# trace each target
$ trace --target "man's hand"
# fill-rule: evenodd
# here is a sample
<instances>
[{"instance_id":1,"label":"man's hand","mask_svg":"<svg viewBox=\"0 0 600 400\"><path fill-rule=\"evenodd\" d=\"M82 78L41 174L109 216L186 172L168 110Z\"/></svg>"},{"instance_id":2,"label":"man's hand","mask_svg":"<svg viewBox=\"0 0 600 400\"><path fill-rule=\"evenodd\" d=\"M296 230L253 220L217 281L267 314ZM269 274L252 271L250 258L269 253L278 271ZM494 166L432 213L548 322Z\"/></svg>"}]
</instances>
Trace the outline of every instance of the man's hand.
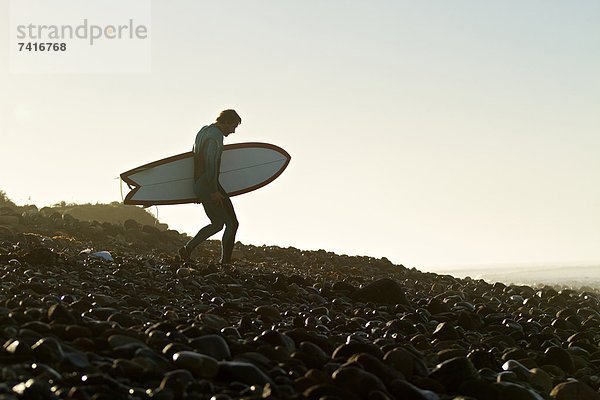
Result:
<instances>
[{"instance_id":1,"label":"man's hand","mask_svg":"<svg viewBox=\"0 0 600 400\"><path fill-rule=\"evenodd\" d=\"M216 203L219 207L223 207L223 203L224 197L220 192L213 192L215 193L211 193L211 200Z\"/></svg>"}]
</instances>

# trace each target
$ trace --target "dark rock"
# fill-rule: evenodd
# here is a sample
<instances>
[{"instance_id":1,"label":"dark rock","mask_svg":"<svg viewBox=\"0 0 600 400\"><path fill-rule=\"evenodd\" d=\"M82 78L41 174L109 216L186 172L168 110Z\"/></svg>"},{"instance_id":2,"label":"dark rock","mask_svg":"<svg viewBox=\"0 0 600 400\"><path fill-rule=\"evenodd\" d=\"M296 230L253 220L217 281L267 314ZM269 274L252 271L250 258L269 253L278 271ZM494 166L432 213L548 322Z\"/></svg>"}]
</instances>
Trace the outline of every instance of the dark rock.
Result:
<instances>
[{"instance_id":1,"label":"dark rock","mask_svg":"<svg viewBox=\"0 0 600 400\"><path fill-rule=\"evenodd\" d=\"M13 392L19 395L23 399L39 400L50 399L56 399L56 396L54 396L48 383L42 380L36 378L32 378L24 382L16 385L12 388Z\"/></svg>"},{"instance_id":2,"label":"dark rock","mask_svg":"<svg viewBox=\"0 0 600 400\"><path fill-rule=\"evenodd\" d=\"M337 399L350 400L359 400L359 397L354 394L350 391L345 388L343 388L330 384L317 384L306 389L303 393L303 397L309 400L320 400L329 399L333 400Z\"/></svg>"},{"instance_id":3,"label":"dark rock","mask_svg":"<svg viewBox=\"0 0 600 400\"><path fill-rule=\"evenodd\" d=\"M161 389L169 389L174 392L175 396L181 398L186 389L194 380L193 375L187 370L179 369L165 373L159 387Z\"/></svg>"},{"instance_id":4,"label":"dark rock","mask_svg":"<svg viewBox=\"0 0 600 400\"><path fill-rule=\"evenodd\" d=\"M472 380L468 380L462 383L456 392L466 396L470 396L475 399L495 400L499 400L501 389L495 384L491 382L481 379L476 379Z\"/></svg>"},{"instance_id":5,"label":"dark rock","mask_svg":"<svg viewBox=\"0 0 600 400\"><path fill-rule=\"evenodd\" d=\"M534 368L530 370L529 381L533 388L540 392L540 393L547 394L552 390L553 384L551 376L541 368Z\"/></svg>"},{"instance_id":6,"label":"dark rock","mask_svg":"<svg viewBox=\"0 0 600 400\"><path fill-rule=\"evenodd\" d=\"M408 301L405 295L404 290L396 281L388 278L384 278L368 284L364 287L353 292L350 296L352 298L359 301L371 302L389 304L397 304L408 305Z\"/></svg>"},{"instance_id":7,"label":"dark rock","mask_svg":"<svg viewBox=\"0 0 600 400\"><path fill-rule=\"evenodd\" d=\"M567 373L573 373L575 369L572 357L567 351L559 347L548 347L544 353L545 357L545 363L557 366Z\"/></svg>"},{"instance_id":8,"label":"dark rock","mask_svg":"<svg viewBox=\"0 0 600 400\"><path fill-rule=\"evenodd\" d=\"M67 323L76 323L77 319L70 310L61 303L57 303L51 305L48 310L48 320L53 321Z\"/></svg>"},{"instance_id":9,"label":"dark rock","mask_svg":"<svg viewBox=\"0 0 600 400\"><path fill-rule=\"evenodd\" d=\"M427 367L424 362L411 352L405 349L399 347L389 351L385 355L383 359L386 364L394 368L403 374L409 380L413 375L422 376L427 376L429 372Z\"/></svg>"},{"instance_id":10,"label":"dark rock","mask_svg":"<svg viewBox=\"0 0 600 400\"><path fill-rule=\"evenodd\" d=\"M275 347L276 346L281 346L285 348L289 353L295 351L295 343L291 338L286 335L274 330L268 330L263 332L254 339L257 341L263 341L270 344Z\"/></svg>"},{"instance_id":11,"label":"dark rock","mask_svg":"<svg viewBox=\"0 0 600 400\"><path fill-rule=\"evenodd\" d=\"M125 377L131 380L140 380L144 374L145 370L141 365L135 362L129 360L123 359L117 359L113 361L112 368L114 374L121 377Z\"/></svg>"},{"instance_id":12,"label":"dark rock","mask_svg":"<svg viewBox=\"0 0 600 400\"><path fill-rule=\"evenodd\" d=\"M503 371L509 371L515 373L519 380L523 382L528 382L531 374L528 368L527 368L519 362L515 360L507 360L502 366Z\"/></svg>"},{"instance_id":13,"label":"dark rock","mask_svg":"<svg viewBox=\"0 0 600 400\"><path fill-rule=\"evenodd\" d=\"M198 337L190 341L189 344L197 352L214 358L219 361L225 360L231 358L231 352L226 340L221 335L203 335L205 336Z\"/></svg>"},{"instance_id":14,"label":"dark rock","mask_svg":"<svg viewBox=\"0 0 600 400\"><path fill-rule=\"evenodd\" d=\"M292 358L300 360L309 368L321 369L330 359L329 355L317 345L311 342L304 341L299 344L298 351L291 354Z\"/></svg>"},{"instance_id":15,"label":"dark rock","mask_svg":"<svg viewBox=\"0 0 600 400\"><path fill-rule=\"evenodd\" d=\"M376 346L372 344L355 342L351 342L349 343L343 344L337 347L333 353L332 358L336 358L347 359L354 354L367 353L372 355L379 359L383 359L383 352Z\"/></svg>"},{"instance_id":16,"label":"dark rock","mask_svg":"<svg viewBox=\"0 0 600 400\"><path fill-rule=\"evenodd\" d=\"M264 385L268 383L273 384L275 383L263 372L254 365L246 362L232 361L223 361L219 363L219 369L217 379L221 379L227 381L231 381L235 380L251 385L259 384L260 385Z\"/></svg>"},{"instance_id":17,"label":"dark rock","mask_svg":"<svg viewBox=\"0 0 600 400\"><path fill-rule=\"evenodd\" d=\"M127 219L123 224L123 225L126 230L139 230L141 229L141 225L136 221L132 219Z\"/></svg>"},{"instance_id":18,"label":"dark rock","mask_svg":"<svg viewBox=\"0 0 600 400\"><path fill-rule=\"evenodd\" d=\"M443 362L443 363L437 365L435 369L430 373L429 377L436 380L444 385L449 392L453 393L466 381L479 379L479 373L475 367L468 358L462 357L458 357Z\"/></svg>"},{"instance_id":19,"label":"dark rock","mask_svg":"<svg viewBox=\"0 0 600 400\"><path fill-rule=\"evenodd\" d=\"M63 359L64 355L63 349L59 342L56 339L49 337L38 340L31 348L31 351L34 357L41 362L51 364L59 361Z\"/></svg>"},{"instance_id":20,"label":"dark rock","mask_svg":"<svg viewBox=\"0 0 600 400\"><path fill-rule=\"evenodd\" d=\"M23 256L21 260L26 262L30 264L48 265L52 265L58 261L58 255L51 250L43 247L34 248L29 251Z\"/></svg>"},{"instance_id":21,"label":"dark rock","mask_svg":"<svg viewBox=\"0 0 600 400\"><path fill-rule=\"evenodd\" d=\"M351 392L356 393L362 398L366 398L372 390L377 390L387 392L386 388L382 381L375 375L360 368L349 366L343 366L332 374L332 378L334 383L338 386L351 391Z\"/></svg>"},{"instance_id":22,"label":"dark rock","mask_svg":"<svg viewBox=\"0 0 600 400\"><path fill-rule=\"evenodd\" d=\"M497 384L500 388L499 400L543 400L545 399L534 391L514 383L502 382Z\"/></svg>"},{"instance_id":23,"label":"dark rock","mask_svg":"<svg viewBox=\"0 0 600 400\"><path fill-rule=\"evenodd\" d=\"M423 390L404 380L400 379L396 379L388 385L390 392L394 394L397 399L410 400L430 400L436 398L433 392Z\"/></svg>"},{"instance_id":24,"label":"dark rock","mask_svg":"<svg viewBox=\"0 0 600 400\"><path fill-rule=\"evenodd\" d=\"M184 351L173 354L173 361L176 367L189 370L196 378L205 378L209 379L214 378L217 374L219 367L217 360L209 356L203 354L187 351Z\"/></svg>"},{"instance_id":25,"label":"dark rock","mask_svg":"<svg viewBox=\"0 0 600 400\"><path fill-rule=\"evenodd\" d=\"M456 340L461 338L461 334L457 331L453 323L449 322L445 322L438 324L435 330L432 335L433 339L446 340Z\"/></svg>"},{"instance_id":26,"label":"dark rock","mask_svg":"<svg viewBox=\"0 0 600 400\"><path fill-rule=\"evenodd\" d=\"M256 308L255 311L259 316L261 318L268 318L268 319L273 321L277 321L281 319L281 315L278 309L273 306L268 305L264 305Z\"/></svg>"},{"instance_id":27,"label":"dark rock","mask_svg":"<svg viewBox=\"0 0 600 400\"><path fill-rule=\"evenodd\" d=\"M140 323L140 321L129 314L120 312L117 312L112 314L106 319L111 322L115 322L124 327L131 327Z\"/></svg>"},{"instance_id":28,"label":"dark rock","mask_svg":"<svg viewBox=\"0 0 600 400\"><path fill-rule=\"evenodd\" d=\"M600 400L600 394L584 383L577 381L561 382L554 387L550 393L551 397L556 400Z\"/></svg>"},{"instance_id":29,"label":"dark rock","mask_svg":"<svg viewBox=\"0 0 600 400\"><path fill-rule=\"evenodd\" d=\"M457 357L466 357L468 353L465 349L461 349L454 348L450 349L446 349L441 351L437 353L437 355L439 362L441 362Z\"/></svg>"}]
</instances>

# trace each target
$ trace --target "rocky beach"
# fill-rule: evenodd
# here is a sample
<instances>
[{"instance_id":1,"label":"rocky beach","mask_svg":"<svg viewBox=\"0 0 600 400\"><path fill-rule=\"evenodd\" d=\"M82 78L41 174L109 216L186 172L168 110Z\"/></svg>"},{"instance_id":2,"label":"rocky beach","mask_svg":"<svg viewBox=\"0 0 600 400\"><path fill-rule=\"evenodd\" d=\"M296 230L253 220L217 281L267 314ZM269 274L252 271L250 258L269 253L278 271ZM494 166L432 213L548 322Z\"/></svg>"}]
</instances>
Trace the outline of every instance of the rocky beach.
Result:
<instances>
[{"instance_id":1,"label":"rocky beach","mask_svg":"<svg viewBox=\"0 0 600 400\"><path fill-rule=\"evenodd\" d=\"M0 399L228 399L509 400L600 400L600 296L596 291L503 284L417 271L382 259L337 255L330 252L238 244L232 265L218 265L219 242L212 241L200 247L190 262L183 263L174 255L188 237L178 232L140 224L131 219L119 224L81 221L68 214L8 207L0 208L0 374Z\"/></svg>"}]
</instances>

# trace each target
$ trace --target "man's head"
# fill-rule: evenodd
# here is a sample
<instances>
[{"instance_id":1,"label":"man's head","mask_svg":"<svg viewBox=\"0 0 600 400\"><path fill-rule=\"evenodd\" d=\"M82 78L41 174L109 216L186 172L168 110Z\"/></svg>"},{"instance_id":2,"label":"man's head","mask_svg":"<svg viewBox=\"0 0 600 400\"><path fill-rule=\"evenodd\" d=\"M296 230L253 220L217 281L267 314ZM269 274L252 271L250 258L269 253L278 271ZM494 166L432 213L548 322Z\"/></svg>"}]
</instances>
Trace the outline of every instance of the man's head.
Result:
<instances>
[{"instance_id":1,"label":"man's head","mask_svg":"<svg viewBox=\"0 0 600 400\"><path fill-rule=\"evenodd\" d=\"M229 134L234 133L237 126L241 124L241 118L234 109L228 109L221 112L219 116L216 120L216 124L221 131L223 132L224 136L228 136Z\"/></svg>"}]
</instances>

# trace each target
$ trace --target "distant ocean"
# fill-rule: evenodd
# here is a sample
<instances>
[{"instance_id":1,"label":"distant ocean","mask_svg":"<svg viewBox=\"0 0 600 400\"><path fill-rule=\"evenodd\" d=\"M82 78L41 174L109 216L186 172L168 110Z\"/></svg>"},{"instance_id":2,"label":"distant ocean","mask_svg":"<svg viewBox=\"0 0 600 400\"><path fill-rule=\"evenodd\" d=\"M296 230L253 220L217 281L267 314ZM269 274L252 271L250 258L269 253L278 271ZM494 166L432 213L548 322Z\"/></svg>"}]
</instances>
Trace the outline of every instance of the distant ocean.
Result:
<instances>
[{"instance_id":1,"label":"distant ocean","mask_svg":"<svg viewBox=\"0 0 600 400\"><path fill-rule=\"evenodd\" d=\"M534 286L541 286L548 285L563 288L567 288L600 291L600 263L599 264L577 265L505 265L478 267L467 267L445 268L432 271L441 274L448 274L458 278L463 278L468 276L474 279L482 279L489 282L501 282L505 284L510 284Z\"/></svg>"}]
</instances>

